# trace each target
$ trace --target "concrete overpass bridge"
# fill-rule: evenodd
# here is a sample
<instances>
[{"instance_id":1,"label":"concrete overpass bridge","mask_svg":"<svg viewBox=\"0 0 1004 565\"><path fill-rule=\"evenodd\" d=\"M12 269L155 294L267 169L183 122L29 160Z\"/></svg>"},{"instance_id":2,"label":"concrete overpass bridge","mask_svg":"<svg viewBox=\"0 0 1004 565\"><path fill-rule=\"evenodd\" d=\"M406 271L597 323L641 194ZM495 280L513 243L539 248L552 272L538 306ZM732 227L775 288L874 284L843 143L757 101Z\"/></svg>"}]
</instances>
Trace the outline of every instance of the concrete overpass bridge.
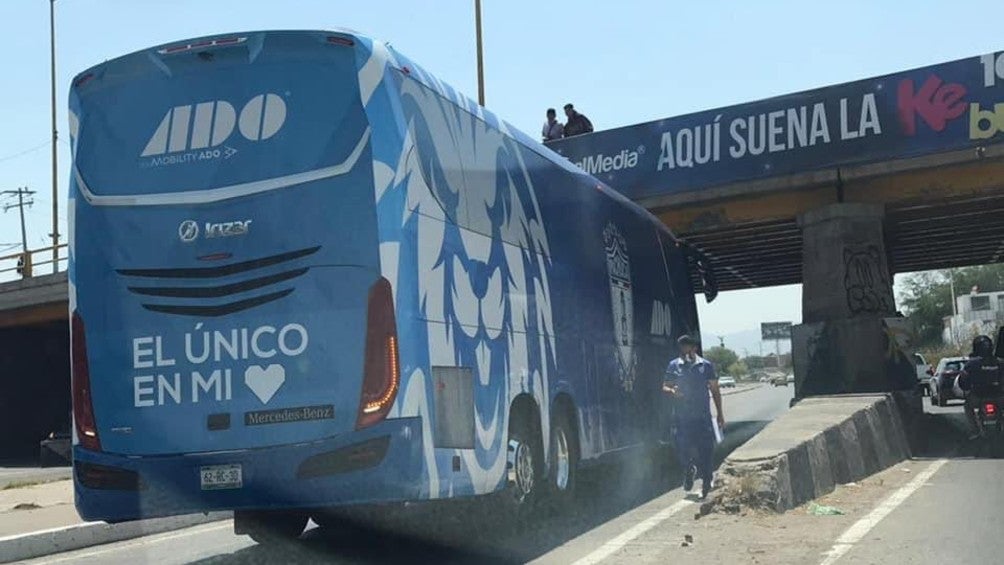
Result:
<instances>
[{"instance_id":1,"label":"concrete overpass bridge","mask_svg":"<svg viewBox=\"0 0 1004 565\"><path fill-rule=\"evenodd\" d=\"M34 275L0 284L0 430L0 460L34 457L39 453L39 441L52 432L69 431L70 396L68 310L68 292L66 271L51 273L51 259L47 265L44 257L52 253L50 248L29 254L38 260ZM0 276L16 275L18 256L0 257ZM65 245L58 249L65 261Z\"/></svg>"},{"instance_id":2,"label":"concrete overpass bridge","mask_svg":"<svg viewBox=\"0 0 1004 565\"><path fill-rule=\"evenodd\" d=\"M803 324L793 331L793 351L798 395L897 389L914 382L905 354L909 323L896 315L891 279L895 273L1004 261L1004 53L1000 52L749 103L629 126L553 142L550 147L653 212L671 228L709 255L721 290L803 283Z\"/></svg>"},{"instance_id":3,"label":"concrete overpass bridge","mask_svg":"<svg viewBox=\"0 0 1004 565\"><path fill-rule=\"evenodd\" d=\"M673 229L715 259L720 287L724 290L799 283L816 250L806 247L800 217L831 204L857 203L878 210L890 274L999 261L1004 257L1004 128L1004 54L997 53L744 104L619 128L550 143L551 147L656 214Z\"/></svg>"}]
</instances>

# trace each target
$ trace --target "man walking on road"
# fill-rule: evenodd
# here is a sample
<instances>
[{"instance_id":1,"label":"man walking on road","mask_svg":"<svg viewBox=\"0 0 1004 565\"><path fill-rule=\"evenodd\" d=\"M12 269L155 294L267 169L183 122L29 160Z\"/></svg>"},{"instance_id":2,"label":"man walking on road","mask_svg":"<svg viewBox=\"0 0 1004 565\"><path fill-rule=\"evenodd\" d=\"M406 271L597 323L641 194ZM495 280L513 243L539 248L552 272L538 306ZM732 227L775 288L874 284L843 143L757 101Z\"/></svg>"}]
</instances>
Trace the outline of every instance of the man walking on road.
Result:
<instances>
[{"instance_id":1,"label":"man walking on road","mask_svg":"<svg viewBox=\"0 0 1004 565\"><path fill-rule=\"evenodd\" d=\"M669 363L664 376L663 390L677 399L675 413L675 449L685 473L684 489L689 492L693 487L695 475L699 475L702 481L702 498L706 498L711 488L713 480L713 453L716 442L711 415L710 406L712 398L716 409L716 419L719 429L724 429L724 421L721 396L715 369L711 363L696 354L697 344L696 339L684 334L677 341L681 355Z\"/></svg>"}]
</instances>

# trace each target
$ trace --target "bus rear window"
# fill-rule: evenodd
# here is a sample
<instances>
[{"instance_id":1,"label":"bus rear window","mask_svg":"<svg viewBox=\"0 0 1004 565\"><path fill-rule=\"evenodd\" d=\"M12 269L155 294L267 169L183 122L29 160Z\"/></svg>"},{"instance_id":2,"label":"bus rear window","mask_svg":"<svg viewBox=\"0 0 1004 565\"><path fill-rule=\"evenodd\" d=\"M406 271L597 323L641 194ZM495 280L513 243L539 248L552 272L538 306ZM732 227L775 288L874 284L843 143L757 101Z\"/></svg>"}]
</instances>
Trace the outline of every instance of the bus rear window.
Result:
<instances>
[{"instance_id":1,"label":"bus rear window","mask_svg":"<svg viewBox=\"0 0 1004 565\"><path fill-rule=\"evenodd\" d=\"M360 102L352 47L334 45L302 36L290 38L281 34L264 38L261 51L253 58L233 52L227 57L188 57L159 53L157 49L120 58L92 70L93 77L71 93L71 108L80 126L73 163L87 191L100 196L133 195L204 190L281 177L334 166L345 162L359 145L367 129L366 117Z\"/></svg>"}]
</instances>

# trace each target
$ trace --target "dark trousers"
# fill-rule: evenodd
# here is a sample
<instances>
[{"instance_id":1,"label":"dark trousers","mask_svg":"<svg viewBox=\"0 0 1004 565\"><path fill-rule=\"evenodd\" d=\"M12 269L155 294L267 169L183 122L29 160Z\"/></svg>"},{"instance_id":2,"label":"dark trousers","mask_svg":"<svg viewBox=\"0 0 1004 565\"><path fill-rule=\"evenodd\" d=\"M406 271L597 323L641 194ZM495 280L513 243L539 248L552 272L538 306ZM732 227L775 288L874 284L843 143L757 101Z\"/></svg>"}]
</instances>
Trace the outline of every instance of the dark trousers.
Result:
<instances>
[{"instance_id":1,"label":"dark trousers","mask_svg":"<svg viewBox=\"0 0 1004 565\"><path fill-rule=\"evenodd\" d=\"M713 458L715 443L714 433L711 421L709 417L696 420L692 419L682 419L677 421L675 440L675 450L685 473L691 465L697 465L697 478L710 483L713 475Z\"/></svg>"}]
</instances>

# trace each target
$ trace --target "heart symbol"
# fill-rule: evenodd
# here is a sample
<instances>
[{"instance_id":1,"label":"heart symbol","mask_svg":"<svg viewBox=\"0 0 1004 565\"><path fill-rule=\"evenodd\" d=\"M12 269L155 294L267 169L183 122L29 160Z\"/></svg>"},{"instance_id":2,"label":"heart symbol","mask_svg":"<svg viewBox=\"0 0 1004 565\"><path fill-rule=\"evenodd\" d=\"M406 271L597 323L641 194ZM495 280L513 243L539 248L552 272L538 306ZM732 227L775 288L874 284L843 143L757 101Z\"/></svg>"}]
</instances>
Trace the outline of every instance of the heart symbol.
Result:
<instances>
[{"instance_id":1,"label":"heart symbol","mask_svg":"<svg viewBox=\"0 0 1004 565\"><path fill-rule=\"evenodd\" d=\"M245 383L260 400L263 404L267 404L285 381L285 371L283 366L278 364L271 364L266 367L262 367L255 365L248 367L245 372L244 379Z\"/></svg>"}]
</instances>

